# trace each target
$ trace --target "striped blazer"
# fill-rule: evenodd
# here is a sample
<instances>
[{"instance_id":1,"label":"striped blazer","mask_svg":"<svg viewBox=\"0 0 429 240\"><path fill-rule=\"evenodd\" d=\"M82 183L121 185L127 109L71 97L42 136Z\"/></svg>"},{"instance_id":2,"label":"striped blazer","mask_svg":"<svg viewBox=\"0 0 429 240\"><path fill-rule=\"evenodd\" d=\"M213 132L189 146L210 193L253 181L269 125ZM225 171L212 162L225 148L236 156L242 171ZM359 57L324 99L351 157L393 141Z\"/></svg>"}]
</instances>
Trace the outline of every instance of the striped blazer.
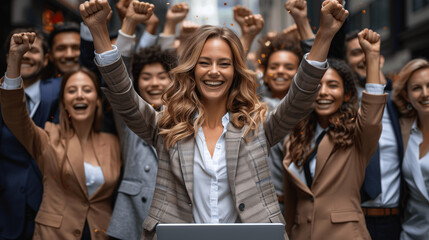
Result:
<instances>
[{"instance_id":1,"label":"striped blazer","mask_svg":"<svg viewBox=\"0 0 429 240\"><path fill-rule=\"evenodd\" d=\"M268 222L285 223L277 201L277 197L274 188L267 159L269 148L283 139L299 120L312 111L315 98L318 92L320 80L327 69L314 67L304 60L301 64L288 94L274 111L267 116L263 124L259 126L258 131L252 131L248 133L246 142L243 136L246 126L241 129L236 128L230 123L227 128L226 137L226 154L228 179L234 204L239 216L239 221L245 223ZM156 239L155 228L158 223L194 223L192 211L193 203L193 171L195 140L193 135L177 142L173 148L165 149L163 137L159 135L158 120L162 113L158 113L135 92L122 60L118 59L115 63L105 66L98 66L101 73L107 84L109 89L103 89L114 110L119 113L131 130L157 149L159 162L155 190L149 215L143 224L144 230L143 239Z\"/></svg>"}]
</instances>

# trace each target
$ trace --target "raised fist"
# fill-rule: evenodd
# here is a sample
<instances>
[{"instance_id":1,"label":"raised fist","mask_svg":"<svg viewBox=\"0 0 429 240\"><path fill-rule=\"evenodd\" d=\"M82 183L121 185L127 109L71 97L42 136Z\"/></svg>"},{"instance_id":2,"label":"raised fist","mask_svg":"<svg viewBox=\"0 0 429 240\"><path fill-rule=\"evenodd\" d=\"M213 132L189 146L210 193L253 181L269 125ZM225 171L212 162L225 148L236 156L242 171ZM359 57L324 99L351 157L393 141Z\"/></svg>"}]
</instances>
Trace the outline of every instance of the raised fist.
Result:
<instances>
[{"instance_id":1,"label":"raised fist","mask_svg":"<svg viewBox=\"0 0 429 240\"><path fill-rule=\"evenodd\" d=\"M138 23L144 23L149 20L153 13L154 7L154 5L152 4L136 1L138 0L133 0L130 4L127 10L125 18L134 21Z\"/></svg>"},{"instance_id":2,"label":"raised fist","mask_svg":"<svg viewBox=\"0 0 429 240\"><path fill-rule=\"evenodd\" d=\"M28 51L31 49L32 45L35 41L36 35L34 32L24 32L20 33L17 33L12 35L10 43L9 54L9 55L14 56L20 58Z\"/></svg>"},{"instance_id":3,"label":"raised fist","mask_svg":"<svg viewBox=\"0 0 429 240\"><path fill-rule=\"evenodd\" d=\"M348 16L349 12L343 8L342 1L334 0L326 0L322 3L321 16L320 27L319 31L322 31L323 33L333 37L343 24L345 20Z\"/></svg>"},{"instance_id":4,"label":"raised fist","mask_svg":"<svg viewBox=\"0 0 429 240\"><path fill-rule=\"evenodd\" d=\"M285 9L291 14L294 19L307 19L307 2L304 0L288 0L284 5Z\"/></svg>"},{"instance_id":5,"label":"raised fist","mask_svg":"<svg viewBox=\"0 0 429 240\"><path fill-rule=\"evenodd\" d=\"M188 13L189 9L189 7L187 3L183 2L182 3L178 3L173 5L167 12L166 17L166 22L168 22L172 24L177 24L182 21L184 20Z\"/></svg>"},{"instance_id":6,"label":"raised fist","mask_svg":"<svg viewBox=\"0 0 429 240\"><path fill-rule=\"evenodd\" d=\"M250 15L245 17L244 20L244 24L242 28L242 35L246 35L255 36L260 33L264 25L264 21L263 17L259 14L254 14L256 15Z\"/></svg>"},{"instance_id":7,"label":"raised fist","mask_svg":"<svg viewBox=\"0 0 429 240\"><path fill-rule=\"evenodd\" d=\"M358 33L358 37L359 43L363 50L365 54L365 55L374 54L380 55L380 36L378 33L368 29L365 29Z\"/></svg>"},{"instance_id":8,"label":"raised fist","mask_svg":"<svg viewBox=\"0 0 429 240\"><path fill-rule=\"evenodd\" d=\"M233 12L234 19L242 29L245 24L245 17L248 16L252 15L252 11L249 9L243 6L242 6L239 5L234 7Z\"/></svg>"},{"instance_id":9,"label":"raised fist","mask_svg":"<svg viewBox=\"0 0 429 240\"><path fill-rule=\"evenodd\" d=\"M102 25L106 25L111 16L112 12L112 11L109 4L107 0L90 0L80 4L80 12L83 20L85 24L86 25L90 28L93 26Z\"/></svg>"}]
</instances>

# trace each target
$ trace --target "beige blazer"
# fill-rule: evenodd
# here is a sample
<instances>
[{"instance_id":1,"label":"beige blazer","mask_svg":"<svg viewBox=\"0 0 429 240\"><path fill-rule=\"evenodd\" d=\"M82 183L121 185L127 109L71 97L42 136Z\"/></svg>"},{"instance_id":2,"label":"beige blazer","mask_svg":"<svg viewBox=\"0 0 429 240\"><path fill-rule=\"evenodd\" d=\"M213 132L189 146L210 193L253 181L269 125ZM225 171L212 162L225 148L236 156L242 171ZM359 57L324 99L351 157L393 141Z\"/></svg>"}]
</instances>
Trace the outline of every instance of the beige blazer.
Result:
<instances>
[{"instance_id":1,"label":"beige blazer","mask_svg":"<svg viewBox=\"0 0 429 240\"><path fill-rule=\"evenodd\" d=\"M327 134L322 140L318 148L315 174L311 190L289 168L292 162L290 154L286 151L286 155L283 163L285 170L284 184L285 196L285 207L286 229L291 239L295 240L324 239L336 240L353 239L371 239L366 227L364 216L361 209L360 188L363 182L366 168L371 156L376 150L382 127L381 122L387 95L371 95L363 92L362 104L357 116L354 140L354 145L346 149L334 150L334 144ZM286 143L286 150L288 149L290 143Z\"/></svg>"},{"instance_id":2,"label":"beige blazer","mask_svg":"<svg viewBox=\"0 0 429 240\"><path fill-rule=\"evenodd\" d=\"M243 134L246 128L238 129L229 123L226 134L226 154L228 179L234 204L239 216L239 221L246 223L264 222L284 223L272 181L269 166L267 160L268 149L282 139L300 119L307 115L312 109L313 102L317 94L319 82L327 68L321 69L312 66L304 59L287 96L273 113L267 116L266 121L260 125L257 134L254 130L248 134L248 141L244 141ZM98 67L110 89L105 89L105 94L115 111L119 113L130 129L150 144L154 145L158 152L159 161L156 187L149 215L143 224L144 230L143 239L154 238L155 228L158 223L190 223L194 221L192 212L193 202L193 185L194 177L193 173L195 141L194 135L180 141L173 147L167 150L164 146L163 137L158 134L159 130L157 121L160 116L142 99L138 96L133 87L121 58L109 66Z\"/></svg>"},{"instance_id":3,"label":"beige blazer","mask_svg":"<svg viewBox=\"0 0 429 240\"><path fill-rule=\"evenodd\" d=\"M64 146L65 141L60 138L60 125L47 122L44 130L36 126L29 117L26 108L23 87L15 90L7 90L1 89L1 106L4 120L6 124L37 162L43 176L43 183L44 191L41 205L35 220L35 230L33 239L80 239L86 219L88 222L92 239L108 239L106 232L112 212L112 196L118 181L121 166L119 141L115 135L103 133L92 133L92 141L87 144L93 144L98 162L102 169L105 181L92 196L88 197L81 146L76 134L69 140L67 153ZM65 179L61 180L62 160L65 155L64 170Z\"/></svg>"}]
</instances>

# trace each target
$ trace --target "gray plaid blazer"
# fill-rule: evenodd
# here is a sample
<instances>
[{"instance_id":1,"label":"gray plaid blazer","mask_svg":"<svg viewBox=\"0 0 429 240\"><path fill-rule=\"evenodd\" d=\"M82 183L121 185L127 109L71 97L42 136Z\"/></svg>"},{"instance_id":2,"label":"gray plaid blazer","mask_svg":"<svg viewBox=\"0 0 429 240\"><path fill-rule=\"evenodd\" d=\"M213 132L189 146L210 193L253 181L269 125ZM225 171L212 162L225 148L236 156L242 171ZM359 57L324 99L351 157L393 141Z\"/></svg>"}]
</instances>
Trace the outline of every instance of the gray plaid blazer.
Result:
<instances>
[{"instance_id":1,"label":"gray plaid blazer","mask_svg":"<svg viewBox=\"0 0 429 240\"><path fill-rule=\"evenodd\" d=\"M259 126L258 131L252 131L248 133L246 142L243 136L246 126L239 130L230 123L227 128L226 137L226 153L228 180L235 206L239 216L239 221L245 223L285 223L279 207L275 190L272 182L269 165L267 160L269 148L284 138L297 122L312 111L315 98L318 92L320 80L323 76L327 68L318 68L311 65L304 59L300 66L287 95L275 110L267 116L263 124ZM101 73L109 88L103 89L114 110L121 115L128 127L147 142L156 147L158 154L158 171L155 190L149 214L143 225L144 230L143 239L156 239L155 228L158 223L193 223L192 209L193 205L193 167L195 140L193 136L178 141L174 147L166 149L164 145L163 137L159 135L158 120L162 113L158 113L136 93L122 60L118 59L115 63L105 66L98 66Z\"/></svg>"}]
</instances>

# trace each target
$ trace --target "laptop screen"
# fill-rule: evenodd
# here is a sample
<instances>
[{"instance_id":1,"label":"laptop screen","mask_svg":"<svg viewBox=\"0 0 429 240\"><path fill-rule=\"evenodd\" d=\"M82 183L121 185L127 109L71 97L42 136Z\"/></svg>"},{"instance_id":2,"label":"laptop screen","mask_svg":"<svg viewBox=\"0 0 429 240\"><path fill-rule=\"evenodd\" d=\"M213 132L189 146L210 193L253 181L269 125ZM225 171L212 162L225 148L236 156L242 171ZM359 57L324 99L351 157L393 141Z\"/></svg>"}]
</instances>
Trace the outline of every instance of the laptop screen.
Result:
<instances>
[{"instance_id":1,"label":"laptop screen","mask_svg":"<svg viewBox=\"0 0 429 240\"><path fill-rule=\"evenodd\" d=\"M158 224L156 228L157 238L159 240L233 240L238 240L242 239L251 240L283 240L285 229L284 225L280 223L233 223L231 224Z\"/></svg>"}]
</instances>

